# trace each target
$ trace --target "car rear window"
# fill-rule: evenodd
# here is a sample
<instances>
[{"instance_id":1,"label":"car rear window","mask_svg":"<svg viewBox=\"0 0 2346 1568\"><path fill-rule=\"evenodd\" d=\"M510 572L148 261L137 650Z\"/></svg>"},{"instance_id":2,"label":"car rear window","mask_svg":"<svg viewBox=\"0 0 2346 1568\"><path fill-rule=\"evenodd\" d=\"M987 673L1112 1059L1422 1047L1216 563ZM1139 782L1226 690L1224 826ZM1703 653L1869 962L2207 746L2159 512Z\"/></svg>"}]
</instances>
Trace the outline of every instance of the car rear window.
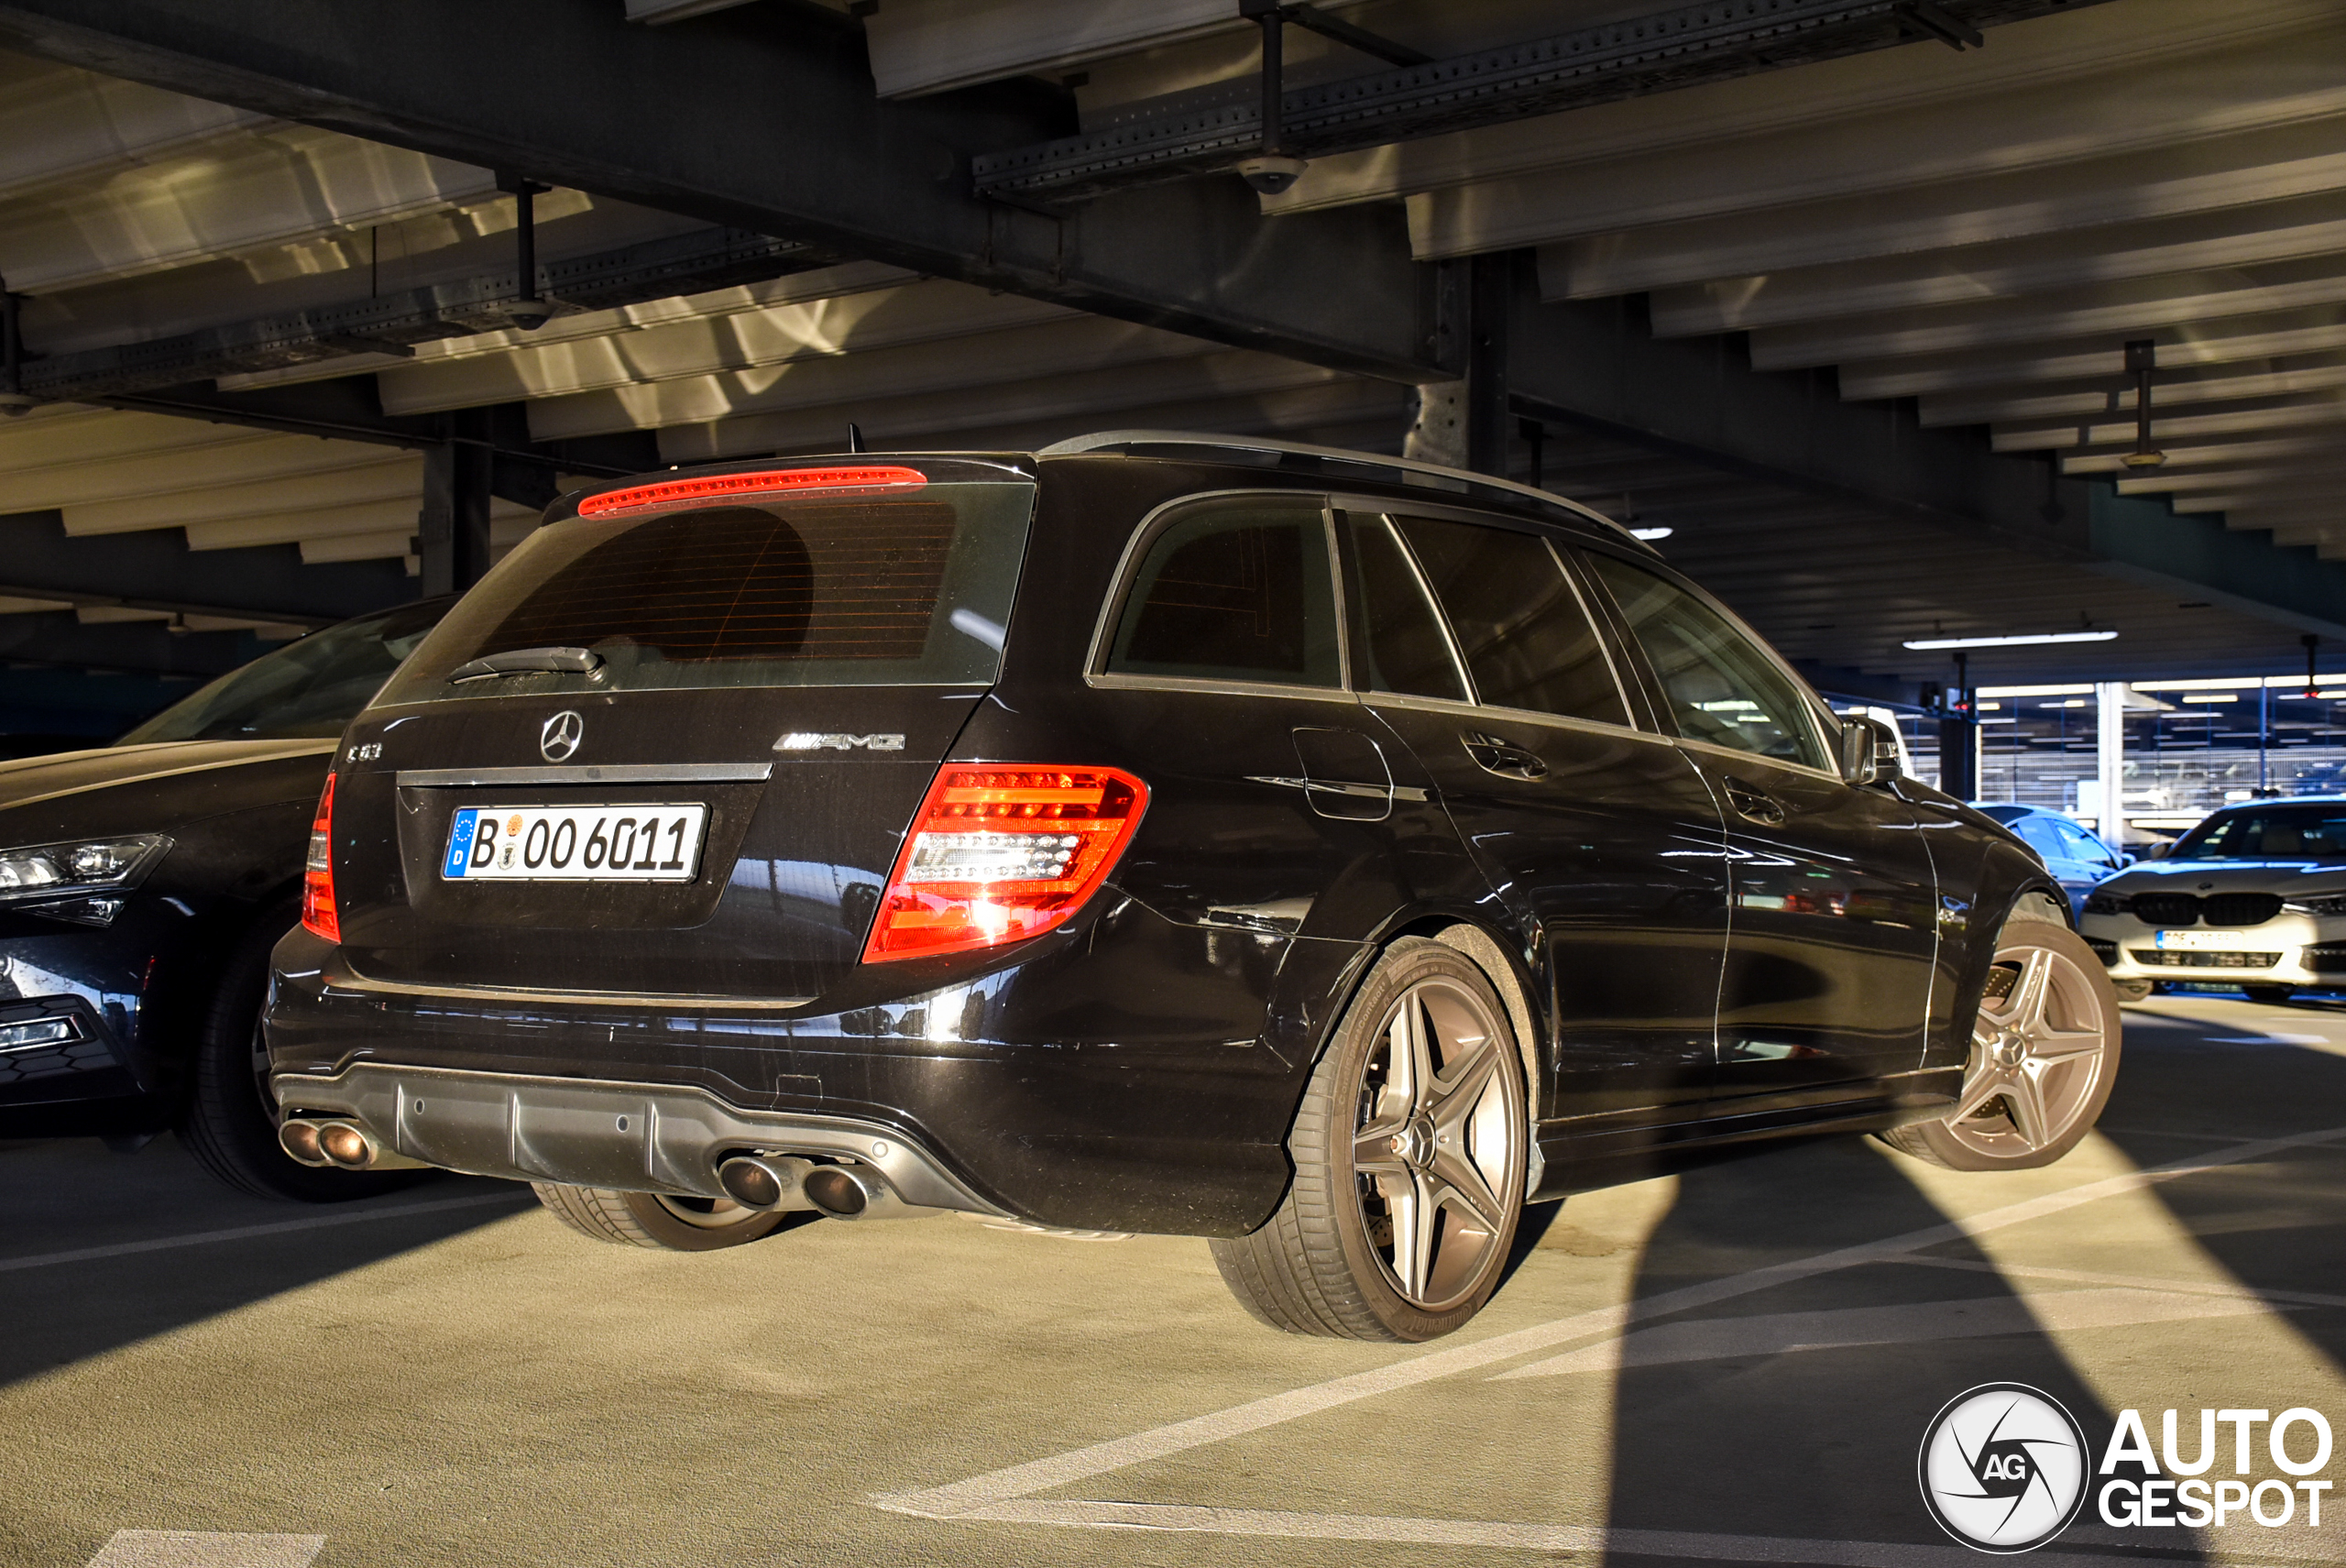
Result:
<instances>
[{"instance_id":1,"label":"car rear window","mask_svg":"<svg viewBox=\"0 0 2346 1568\"><path fill-rule=\"evenodd\" d=\"M960 684L994 678L1034 502L1035 486L1025 482L929 483L913 495L812 494L726 501L607 518L566 518L540 530L467 596L380 699L387 703L523 692L714 686ZM600 663L592 673L542 672L451 681L472 660L540 648L586 649Z\"/></svg>"}]
</instances>

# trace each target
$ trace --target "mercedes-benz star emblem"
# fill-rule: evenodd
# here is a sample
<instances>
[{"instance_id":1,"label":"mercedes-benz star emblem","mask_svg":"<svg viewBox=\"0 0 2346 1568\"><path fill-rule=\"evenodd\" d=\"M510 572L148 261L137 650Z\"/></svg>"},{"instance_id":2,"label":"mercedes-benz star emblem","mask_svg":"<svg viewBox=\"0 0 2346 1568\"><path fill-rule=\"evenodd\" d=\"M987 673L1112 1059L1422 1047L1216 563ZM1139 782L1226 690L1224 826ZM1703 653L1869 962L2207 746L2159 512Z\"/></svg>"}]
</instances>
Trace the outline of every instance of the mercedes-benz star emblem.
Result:
<instances>
[{"instance_id":1,"label":"mercedes-benz star emblem","mask_svg":"<svg viewBox=\"0 0 2346 1568\"><path fill-rule=\"evenodd\" d=\"M539 745L543 756L550 762L559 762L566 760L577 751L583 738L583 718L575 710L564 710L546 719L542 727Z\"/></svg>"},{"instance_id":2,"label":"mercedes-benz star emblem","mask_svg":"<svg viewBox=\"0 0 2346 1568\"><path fill-rule=\"evenodd\" d=\"M1935 1520L1959 1541L1983 1552L2006 1554L2028 1552L2055 1537L2075 1519L2086 1497L2088 1461L2083 1431L2064 1407L2039 1389L2001 1382L1968 1389L1943 1409L1926 1430L1917 1467L1924 1501Z\"/></svg>"}]
</instances>

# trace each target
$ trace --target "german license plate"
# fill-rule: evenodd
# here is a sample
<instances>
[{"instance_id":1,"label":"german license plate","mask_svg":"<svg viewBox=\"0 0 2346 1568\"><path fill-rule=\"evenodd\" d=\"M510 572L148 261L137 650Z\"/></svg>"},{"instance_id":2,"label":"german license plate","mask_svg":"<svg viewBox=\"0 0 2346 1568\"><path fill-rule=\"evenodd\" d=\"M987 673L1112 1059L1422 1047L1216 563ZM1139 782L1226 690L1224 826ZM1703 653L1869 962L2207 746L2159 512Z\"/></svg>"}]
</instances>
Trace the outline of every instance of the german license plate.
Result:
<instances>
[{"instance_id":1,"label":"german license plate","mask_svg":"<svg viewBox=\"0 0 2346 1568\"><path fill-rule=\"evenodd\" d=\"M2154 933L2154 947L2159 949L2222 950L2236 948L2240 946L2240 938L2229 933L2194 930L2163 930Z\"/></svg>"},{"instance_id":2,"label":"german license plate","mask_svg":"<svg viewBox=\"0 0 2346 1568\"><path fill-rule=\"evenodd\" d=\"M690 882L696 875L707 816L705 804L652 804L584 806L518 806L464 807L455 812L443 862L444 880Z\"/></svg>"}]
</instances>

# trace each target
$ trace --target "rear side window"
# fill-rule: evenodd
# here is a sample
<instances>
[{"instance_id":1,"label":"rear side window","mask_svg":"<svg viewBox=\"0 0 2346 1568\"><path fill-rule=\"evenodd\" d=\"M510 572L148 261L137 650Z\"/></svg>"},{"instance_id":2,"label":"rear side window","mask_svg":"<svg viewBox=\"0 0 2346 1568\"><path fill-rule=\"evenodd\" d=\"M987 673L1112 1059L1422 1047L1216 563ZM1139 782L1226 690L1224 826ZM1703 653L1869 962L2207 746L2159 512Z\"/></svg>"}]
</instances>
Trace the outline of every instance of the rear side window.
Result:
<instances>
[{"instance_id":1,"label":"rear side window","mask_svg":"<svg viewBox=\"0 0 2346 1568\"><path fill-rule=\"evenodd\" d=\"M1341 665L1325 525L1320 510L1255 503L1208 509L1181 517L1151 543L1127 592L1104 668L1110 674L1334 687L1341 684Z\"/></svg>"},{"instance_id":2,"label":"rear side window","mask_svg":"<svg viewBox=\"0 0 2346 1568\"><path fill-rule=\"evenodd\" d=\"M384 694L383 702L573 689L972 683L994 676L1034 501L1034 486L1022 482L928 483L911 495L806 494L558 521L534 534L467 596ZM477 657L542 648L586 648L601 662L593 674L543 673L451 684L450 674Z\"/></svg>"},{"instance_id":3,"label":"rear side window","mask_svg":"<svg viewBox=\"0 0 2346 1568\"><path fill-rule=\"evenodd\" d=\"M1629 721L1619 688L1594 628L1558 558L1542 539L1511 531L1445 521L1398 517L1395 522L1423 568L1449 620L1481 703L1628 726Z\"/></svg>"},{"instance_id":4,"label":"rear side window","mask_svg":"<svg viewBox=\"0 0 2346 1568\"><path fill-rule=\"evenodd\" d=\"M1665 692L1672 713L1685 738L1821 769L1828 766L1811 706L1798 684L1751 639L1697 597L1643 569L1606 554L1590 556Z\"/></svg>"},{"instance_id":5,"label":"rear side window","mask_svg":"<svg viewBox=\"0 0 2346 1568\"><path fill-rule=\"evenodd\" d=\"M1387 519L1374 516L1349 518L1354 565L1346 599L1353 612L1354 679L1360 689L1463 701L1468 696L1437 615Z\"/></svg>"}]
</instances>

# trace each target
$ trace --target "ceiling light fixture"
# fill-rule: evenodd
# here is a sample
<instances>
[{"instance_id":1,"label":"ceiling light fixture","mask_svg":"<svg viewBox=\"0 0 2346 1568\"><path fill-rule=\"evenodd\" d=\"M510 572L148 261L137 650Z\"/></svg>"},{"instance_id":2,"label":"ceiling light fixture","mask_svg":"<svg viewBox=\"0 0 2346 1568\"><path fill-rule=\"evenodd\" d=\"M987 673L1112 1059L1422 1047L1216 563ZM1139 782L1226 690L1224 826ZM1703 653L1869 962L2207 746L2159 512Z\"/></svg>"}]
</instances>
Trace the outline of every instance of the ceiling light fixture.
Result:
<instances>
[{"instance_id":1,"label":"ceiling light fixture","mask_svg":"<svg viewBox=\"0 0 2346 1568\"><path fill-rule=\"evenodd\" d=\"M2113 630L2052 633L1924 639L1904 641L1902 645L1908 650L1927 651L2099 641L2112 640L2120 634Z\"/></svg>"}]
</instances>

